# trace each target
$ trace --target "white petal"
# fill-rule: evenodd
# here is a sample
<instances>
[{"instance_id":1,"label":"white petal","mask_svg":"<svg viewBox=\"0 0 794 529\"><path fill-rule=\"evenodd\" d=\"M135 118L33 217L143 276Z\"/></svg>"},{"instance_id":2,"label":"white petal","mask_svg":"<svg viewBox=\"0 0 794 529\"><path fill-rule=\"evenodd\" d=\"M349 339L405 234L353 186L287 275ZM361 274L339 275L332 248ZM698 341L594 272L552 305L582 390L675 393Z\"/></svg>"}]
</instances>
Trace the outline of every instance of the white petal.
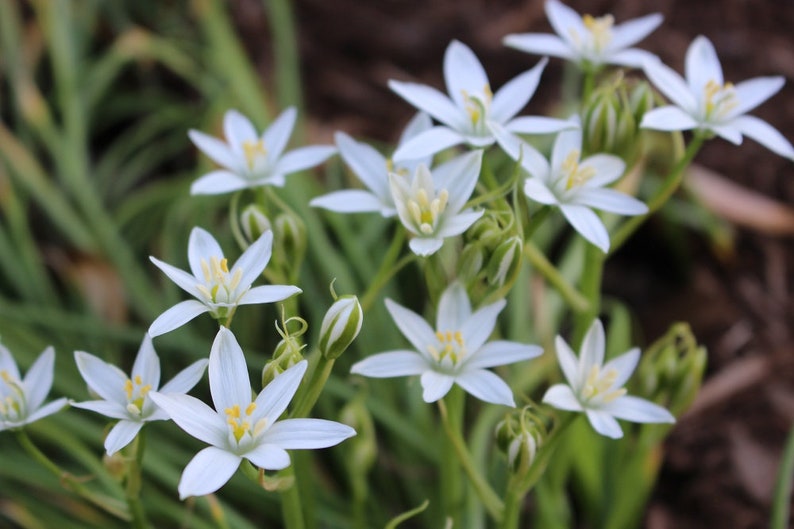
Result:
<instances>
[{"instance_id":1,"label":"white petal","mask_svg":"<svg viewBox=\"0 0 794 529\"><path fill-rule=\"evenodd\" d=\"M281 301L302 292L302 290L296 286L282 285L265 285L252 288L245 293L238 301L238 305L270 303Z\"/></svg>"},{"instance_id":2,"label":"white petal","mask_svg":"<svg viewBox=\"0 0 794 529\"><path fill-rule=\"evenodd\" d=\"M470 197L475 188L480 174L483 150L476 150L456 157L432 172L433 181L438 188L446 188L449 193L446 211L457 213L461 210Z\"/></svg>"},{"instance_id":3,"label":"white petal","mask_svg":"<svg viewBox=\"0 0 794 529\"><path fill-rule=\"evenodd\" d=\"M525 33L523 34L512 34L505 36L502 43L506 46L511 47L528 53L558 57L568 60L576 59L576 55L567 42L554 35L549 34L531 33Z\"/></svg>"},{"instance_id":4,"label":"white petal","mask_svg":"<svg viewBox=\"0 0 794 529\"><path fill-rule=\"evenodd\" d=\"M274 160L279 158L283 152L288 142L295 124L297 113L295 107L289 107L280 114L271 124L264 133L262 137L265 149L267 149L269 159Z\"/></svg>"},{"instance_id":5,"label":"white petal","mask_svg":"<svg viewBox=\"0 0 794 529\"><path fill-rule=\"evenodd\" d=\"M95 356L83 351L75 351L74 356L77 367L82 377L91 389L103 399L112 402L117 405L126 406L127 401L124 386L128 378L126 374L117 367L107 363Z\"/></svg>"},{"instance_id":6,"label":"white petal","mask_svg":"<svg viewBox=\"0 0 794 529\"><path fill-rule=\"evenodd\" d=\"M48 346L39 356L33 364L28 370L22 382L23 389L29 410L36 410L44 401L52 386L54 371L55 352L53 346Z\"/></svg>"},{"instance_id":7,"label":"white petal","mask_svg":"<svg viewBox=\"0 0 794 529\"><path fill-rule=\"evenodd\" d=\"M481 369L510 364L538 357L543 353L543 349L535 345L527 345L509 341L497 340L485 344L465 363L466 369Z\"/></svg>"},{"instance_id":8,"label":"white petal","mask_svg":"<svg viewBox=\"0 0 794 529\"><path fill-rule=\"evenodd\" d=\"M341 157L361 181L377 196L384 200L390 196L388 181L387 163L385 158L375 149L369 145L355 141L345 133L337 132L334 137Z\"/></svg>"},{"instance_id":9,"label":"white petal","mask_svg":"<svg viewBox=\"0 0 794 529\"><path fill-rule=\"evenodd\" d=\"M587 409L586 412L588 419L593 428L600 434L613 439L618 439L623 437L623 433L617 421L608 413L601 411Z\"/></svg>"},{"instance_id":10,"label":"white petal","mask_svg":"<svg viewBox=\"0 0 794 529\"><path fill-rule=\"evenodd\" d=\"M555 338L555 345L556 355L562 371L567 381L577 392L582 386L584 379L587 375L586 373L580 373L578 358L564 339L558 335Z\"/></svg>"},{"instance_id":11,"label":"white petal","mask_svg":"<svg viewBox=\"0 0 794 529\"><path fill-rule=\"evenodd\" d=\"M194 227L191 231L188 244L188 259L192 274L196 278L202 278L204 275L201 263L203 259L207 265L212 257L222 259L224 255L220 246L213 236L205 230L199 227Z\"/></svg>"},{"instance_id":12,"label":"white petal","mask_svg":"<svg viewBox=\"0 0 794 529\"><path fill-rule=\"evenodd\" d=\"M223 194L241 190L251 186L252 182L236 173L224 170L218 170L206 174L202 176L191 185L190 193L193 195L208 195Z\"/></svg>"},{"instance_id":13,"label":"white petal","mask_svg":"<svg viewBox=\"0 0 794 529\"><path fill-rule=\"evenodd\" d=\"M541 179L532 177L534 178L528 178L524 183L524 192L527 197L539 203L546 205L558 205L559 203L558 199Z\"/></svg>"},{"instance_id":14,"label":"white petal","mask_svg":"<svg viewBox=\"0 0 794 529\"><path fill-rule=\"evenodd\" d=\"M244 168L239 159L226 143L204 133L196 130L190 130L187 134L195 146L203 152L215 162L220 165L233 172L241 171Z\"/></svg>"},{"instance_id":15,"label":"white petal","mask_svg":"<svg viewBox=\"0 0 794 529\"><path fill-rule=\"evenodd\" d=\"M441 122L455 129L461 128L466 122L467 117L462 112L448 97L436 89L432 87L415 83L390 80L388 84L389 88L412 105L432 116ZM399 159L395 154L394 159Z\"/></svg>"},{"instance_id":16,"label":"white petal","mask_svg":"<svg viewBox=\"0 0 794 529\"><path fill-rule=\"evenodd\" d=\"M783 86L785 82L784 78L780 76L774 77L763 77L755 78L738 83L734 87L737 105L730 111L730 116L738 116L747 112L755 108L778 92Z\"/></svg>"},{"instance_id":17,"label":"white petal","mask_svg":"<svg viewBox=\"0 0 794 529\"><path fill-rule=\"evenodd\" d=\"M550 405L558 409L569 411L583 411L582 407L572 390L569 386L562 384L556 384L549 388L544 395L542 402Z\"/></svg>"},{"instance_id":18,"label":"white petal","mask_svg":"<svg viewBox=\"0 0 794 529\"><path fill-rule=\"evenodd\" d=\"M409 122L405 127L398 142L398 145L406 141L431 128L432 126L432 120L427 113L421 111L416 113L414 117Z\"/></svg>"},{"instance_id":19,"label":"white petal","mask_svg":"<svg viewBox=\"0 0 794 529\"><path fill-rule=\"evenodd\" d=\"M452 99L460 108L464 108L466 104L464 94L476 95L482 94L489 85L489 80L480 62L470 48L457 40L453 40L448 46L445 52L443 65L444 75L448 93Z\"/></svg>"},{"instance_id":20,"label":"white petal","mask_svg":"<svg viewBox=\"0 0 794 529\"><path fill-rule=\"evenodd\" d=\"M466 347L473 351L480 349L487 340L493 331L496 325L496 320L499 314L506 305L506 301L503 299L477 309L463 324L461 330Z\"/></svg>"},{"instance_id":21,"label":"white petal","mask_svg":"<svg viewBox=\"0 0 794 529\"><path fill-rule=\"evenodd\" d=\"M332 421L319 419L305 418L301 419L289 419L276 422L273 426L264 433L262 439L267 444L274 444L285 449L313 449L324 448L336 445L346 439L355 435L355 430L347 425Z\"/></svg>"},{"instance_id":22,"label":"white petal","mask_svg":"<svg viewBox=\"0 0 794 529\"><path fill-rule=\"evenodd\" d=\"M588 241L598 247L605 253L608 251L610 245L608 232L599 218L593 211L584 206L568 204L564 204L559 207L563 214L574 229Z\"/></svg>"},{"instance_id":23,"label":"white petal","mask_svg":"<svg viewBox=\"0 0 794 529\"><path fill-rule=\"evenodd\" d=\"M177 328L181 326L199 315L209 311L209 308L201 302L194 300L186 300L175 305L156 318L149 327L148 334L153 337L159 336Z\"/></svg>"},{"instance_id":24,"label":"white petal","mask_svg":"<svg viewBox=\"0 0 794 529\"><path fill-rule=\"evenodd\" d=\"M549 165L545 157L533 147L500 125L493 122L490 126L500 147L514 160L521 160L521 165L531 174L541 173L544 178L549 171Z\"/></svg>"},{"instance_id":25,"label":"white petal","mask_svg":"<svg viewBox=\"0 0 794 529\"><path fill-rule=\"evenodd\" d=\"M596 175L585 183L585 187L600 187L618 180L624 173L626 166L624 161L619 157L607 154L598 154L588 157L580 162L580 168L591 168Z\"/></svg>"},{"instance_id":26,"label":"white petal","mask_svg":"<svg viewBox=\"0 0 794 529\"><path fill-rule=\"evenodd\" d=\"M608 361L603 367L602 371L606 372L613 369L617 372L617 376L611 385L613 389L622 388L626 383L635 369L640 358L640 349L634 348L625 353Z\"/></svg>"},{"instance_id":27,"label":"white petal","mask_svg":"<svg viewBox=\"0 0 794 529\"><path fill-rule=\"evenodd\" d=\"M112 455L129 444L135 437L143 426L143 422L139 422L127 420L120 420L110 431L107 436L104 443L104 447L108 455Z\"/></svg>"},{"instance_id":28,"label":"white petal","mask_svg":"<svg viewBox=\"0 0 794 529\"><path fill-rule=\"evenodd\" d=\"M385 302L387 309L395 323L402 333L423 356L427 346L435 343L437 339L434 331L426 321L420 316L414 312L396 303L390 299L386 299Z\"/></svg>"},{"instance_id":29,"label":"white petal","mask_svg":"<svg viewBox=\"0 0 794 529\"><path fill-rule=\"evenodd\" d=\"M202 377L206 369L208 363L208 359L202 359L193 363L181 371L168 382L159 389L160 393L185 393L194 387Z\"/></svg>"},{"instance_id":30,"label":"white petal","mask_svg":"<svg viewBox=\"0 0 794 529\"><path fill-rule=\"evenodd\" d=\"M308 365L307 360L302 360L273 379L259 394L256 399L256 408L255 417L266 417L271 422L277 420L280 415L284 412L297 391Z\"/></svg>"},{"instance_id":31,"label":"white petal","mask_svg":"<svg viewBox=\"0 0 794 529\"><path fill-rule=\"evenodd\" d=\"M258 140L258 135L250 120L239 112L235 110L230 110L225 113L223 125L226 139L230 146L235 149L241 148L243 142L254 142Z\"/></svg>"},{"instance_id":32,"label":"white petal","mask_svg":"<svg viewBox=\"0 0 794 529\"><path fill-rule=\"evenodd\" d=\"M288 453L281 447L270 444L259 444L243 456L259 468L270 470L280 470L290 466L290 459Z\"/></svg>"},{"instance_id":33,"label":"white petal","mask_svg":"<svg viewBox=\"0 0 794 529\"><path fill-rule=\"evenodd\" d=\"M543 58L535 67L519 75L507 83L494 94L490 109L490 114L492 119L500 123L504 123L516 115L528 102L534 94L539 83L543 70L548 62L548 58Z\"/></svg>"},{"instance_id":34,"label":"white petal","mask_svg":"<svg viewBox=\"0 0 794 529\"><path fill-rule=\"evenodd\" d=\"M476 211L466 210L454 216L445 218L442 225L437 230L436 236L441 239L458 235L466 231L471 226L484 214L484 210L480 210Z\"/></svg>"},{"instance_id":35,"label":"white petal","mask_svg":"<svg viewBox=\"0 0 794 529\"><path fill-rule=\"evenodd\" d=\"M716 83L719 87L723 85L723 76L721 66L715 50L711 42L705 37L701 35L695 38L687 50L685 61L685 74L691 93L698 95L702 94L706 86L710 82Z\"/></svg>"},{"instance_id":36,"label":"white petal","mask_svg":"<svg viewBox=\"0 0 794 529\"><path fill-rule=\"evenodd\" d=\"M570 44L576 46L573 35L577 35L581 38L589 33L583 22L581 17L576 11L556 0L548 0L545 4L545 10L549 21L556 33Z\"/></svg>"},{"instance_id":37,"label":"white petal","mask_svg":"<svg viewBox=\"0 0 794 529\"><path fill-rule=\"evenodd\" d=\"M37 408L24 419L20 424L29 424L60 411L70 403L67 398L59 398L42 406Z\"/></svg>"},{"instance_id":38,"label":"white petal","mask_svg":"<svg viewBox=\"0 0 794 529\"><path fill-rule=\"evenodd\" d=\"M251 402L251 386L244 354L233 333L225 327L221 327L218 332L213 342L210 353L208 370L211 395L215 408L219 413L238 404L242 409Z\"/></svg>"},{"instance_id":39,"label":"white petal","mask_svg":"<svg viewBox=\"0 0 794 529\"><path fill-rule=\"evenodd\" d=\"M374 378L390 378L395 377L419 375L428 370L429 368L427 361L423 356L418 353L413 351L402 350L400 351L393 351L376 354L362 360L354 364L351 368L351 373Z\"/></svg>"},{"instance_id":40,"label":"white petal","mask_svg":"<svg viewBox=\"0 0 794 529\"><path fill-rule=\"evenodd\" d=\"M159 389L160 381L160 361L155 350L150 336L146 334L139 348L131 373L130 379L134 379L136 376L140 376L144 383L150 385L153 390Z\"/></svg>"},{"instance_id":41,"label":"white petal","mask_svg":"<svg viewBox=\"0 0 794 529\"><path fill-rule=\"evenodd\" d=\"M423 400L428 403L436 402L447 394L451 388L454 382L454 377L436 372L431 370L423 373L420 380L423 390Z\"/></svg>"},{"instance_id":42,"label":"white petal","mask_svg":"<svg viewBox=\"0 0 794 529\"><path fill-rule=\"evenodd\" d=\"M149 396L157 406L163 409L177 425L190 435L209 444L217 446L225 446L227 440L228 428L225 419L201 401L191 396L177 393L167 394L152 391Z\"/></svg>"},{"instance_id":43,"label":"white petal","mask_svg":"<svg viewBox=\"0 0 794 529\"><path fill-rule=\"evenodd\" d=\"M472 314L471 305L465 287L460 282L455 281L444 290L439 301L437 309L436 330L442 332L452 331L451 332L460 330Z\"/></svg>"},{"instance_id":44,"label":"white petal","mask_svg":"<svg viewBox=\"0 0 794 529\"><path fill-rule=\"evenodd\" d=\"M10 377L17 380L21 379L20 373L11 353L4 345L0 344L0 371L6 371Z\"/></svg>"},{"instance_id":45,"label":"white petal","mask_svg":"<svg viewBox=\"0 0 794 529\"><path fill-rule=\"evenodd\" d=\"M271 258L273 235L272 230L267 230L259 236L259 238L247 248L235 263L230 272L232 278L236 273L238 269L242 271L238 288L246 288L254 282L262 273Z\"/></svg>"},{"instance_id":46,"label":"white petal","mask_svg":"<svg viewBox=\"0 0 794 529\"><path fill-rule=\"evenodd\" d=\"M706 127L720 137L735 145L741 145L743 138L741 131L731 123L727 124L710 124Z\"/></svg>"},{"instance_id":47,"label":"white petal","mask_svg":"<svg viewBox=\"0 0 794 529\"><path fill-rule=\"evenodd\" d=\"M390 204L384 201L371 192L362 190L343 190L334 192L312 199L308 204L313 207L318 207L332 211L342 213L377 212L381 211L386 207L394 210L395 207L390 194L388 195Z\"/></svg>"},{"instance_id":48,"label":"white petal","mask_svg":"<svg viewBox=\"0 0 794 529\"><path fill-rule=\"evenodd\" d=\"M644 39L648 35L656 29L663 22L663 15L656 13L631 20L621 24L615 25L612 29L612 38L609 44L609 50L617 50L629 47Z\"/></svg>"},{"instance_id":49,"label":"white petal","mask_svg":"<svg viewBox=\"0 0 794 529\"><path fill-rule=\"evenodd\" d=\"M417 255L421 257L426 257L431 255L438 251L443 245L443 238L425 237L415 237L409 241L409 248Z\"/></svg>"},{"instance_id":50,"label":"white petal","mask_svg":"<svg viewBox=\"0 0 794 529\"><path fill-rule=\"evenodd\" d=\"M794 148L790 142L778 131L766 122L754 116L741 116L732 120L731 124L739 130L746 136L751 138L777 154L785 157L794 161Z\"/></svg>"},{"instance_id":51,"label":"white petal","mask_svg":"<svg viewBox=\"0 0 794 529\"><path fill-rule=\"evenodd\" d=\"M645 113L640 124L640 128L665 131L677 131L690 130L697 127L698 123L692 116L682 109L676 106L669 105L653 109L649 112Z\"/></svg>"},{"instance_id":52,"label":"white petal","mask_svg":"<svg viewBox=\"0 0 794 529\"><path fill-rule=\"evenodd\" d=\"M522 134L549 134L571 129L576 127L570 120L566 120L541 116L520 116L508 122L504 127L511 132Z\"/></svg>"},{"instance_id":53,"label":"white petal","mask_svg":"<svg viewBox=\"0 0 794 529\"><path fill-rule=\"evenodd\" d=\"M579 129L565 130L558 134L553 147L551 157L551 169L552 173L558 173L563 163L572 151L577 151L581 156L582 142L582 132L580 128Z\"/></svg>"},{"instance_id":54,"label":"white petal","mask_svg":"<svg viewBox=\"0 0 794 529\"><path fill-rule=\"evenodd\" d=\"M596 188L594 189L583 189L576 195L575 199L572 203L623 215L636 215L648 213L648 207L642 202L633 197L612 189Z\"/></svg>"},{"instance_id":55,"label":"white petal","mask_svg":"<svg viewBox=\"0 0 794 529\"><path fill-rule=\"evenodd\" d=\"M240 465L241 457L215 447L207 447L196 454L183 471L178 487L179 496L181 500L191 496L200 496L210 494L217 491L221 487L230 479Z\"/></svg>"},{"instance_id":56,"label":"white petal","mask_svg":"<svg viewBox=\"0 0 794 529\"><path fill-rule=\"evenodd\" d=\"M393 159L398 162L430 156L445 149L465 142L466 140L460 133L446 126L436 126L414 137L410 140L400 146L393 154Z\"/></svg>"},{"instance_id":57,"label":"white petal","mask_svg":"<svg viewBox=\"0 0 794 529\"><path fill-rule=\"evenodd\" d=\"M579 366L578 372L586 377L592 366L602 366L604 361L605 347L605 334L603 326L599 319L595 319L589 328L583 340L580 351Z\"/></svg>"},{"instance_id":58,"label":"white petal","mask_svg":"<svg viewBox=\"0 0 794 529\"><path fill-rule=\"evenodd\" d=\"M163 271L169 279L175 283L181 288L194 297L199 299L203 299L203 296L196 286L200 280L188 273L158 259L150 255L150 261Z\"/></svg>"},{"instance_id":59,"label":"white petal","mask_svg":"<svg viewBox=\"0 0 794 529\"><path fill-rule=\"evenodd\" d=\"M320 164L336 153L336 148L333 146L309 146L300 148L287 152L277 163L273 170L274 174L288 174L310 168Z\"/></svg>"},{"instance_id":60,"label":"white petal","mask_svg":"<svg viewBox=\"0 0 794 529\"><path fill-rule=\"evenodd\" d=\"M650 60L643 64L643 70L654 86L676 105L680 107L688 114L694 114L697 109L697 103L695 97L682 77L659 60Z\"/></svg>"},{"instance_id":61,"label":"white petal","mask_svg":"<svg viewBox=\"0 0 794 529\"><path fill-rule=\"evenodd\" d=\"M659 61L660 59L652 53L642 50L634 48L630 48L612 53L610 53L606 59L607 62L611 64L633 68L641 68L649 61Z\"/></svg>"},{"instance_id":62,"label":"white petal","mask_svg":"<svg viewBox=\"0 0 794 529\"><path fill-rule=\"evenodd\" d=\"M106 400L93 400L95 401L76 402L72 402L71 406L96 412L113 419L129 419L130 415L125 406L120 403Z\"/></svg>"},{"instance_id":63,"label":"white petal","mask_svg":"<svg viewBox=\"0 0 794 529\"><path fill-rule=\"evenodd\" d=\"M508 385L499 377L495 374L484 369L467 370L456 377L455 382L472 395L481 400L495 404L501 404L506 406L515 407L512 391Z\"/></svg>"},{"instance_id":64,"label":"white petal","mask_svg":"<svg viewBox=\"0 0 794 529\"><path fill-rule=\"evenodd\" d=\"M623 396L605 405L601 408L604 412L608 413L617 418L639 423L675 423L675 417L666 409L656 404L641 398L630 396Z\"/></svg>"}]
</instances>

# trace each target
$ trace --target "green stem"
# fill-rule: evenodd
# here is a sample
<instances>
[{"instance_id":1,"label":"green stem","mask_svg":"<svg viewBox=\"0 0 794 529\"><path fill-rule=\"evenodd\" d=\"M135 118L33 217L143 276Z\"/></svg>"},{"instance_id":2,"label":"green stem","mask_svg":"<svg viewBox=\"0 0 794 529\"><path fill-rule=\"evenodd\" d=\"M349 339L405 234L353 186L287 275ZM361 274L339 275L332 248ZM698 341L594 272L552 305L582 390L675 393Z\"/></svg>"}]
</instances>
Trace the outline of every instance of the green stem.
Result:
<instances>
[{"instance_id":1,"label":"green stem","mask_svg":"<svg viewBox=\"0 0 794 529\"><path fill-rule=\"evenodd\" d=\"M290 418L300 418L307 417L320 395L332 371L336 359L329 359L318 352L315 353L318 359L316 364L312 371L309 381L301 387L302 393L296 399L296 405L290 414Z\"/></svg>"},{"instance_id":2,"label":"green stem","mask_svg":"<svg viewBox=\"0 0 794 529\"><path fill-rule=\"evenodd\" d=\"M678 161L673 169L665 179L657 194L648 201L648 211L645 215L635 216L623 223L611 238L610 254L618 250L633 233L654 213L664 205L679 187L683 179L686 169L694 158L705 140L704 134L699 132L694 135L683 156Z\"/></svg>"},{"instance_id":3,"label":"green stem","mask_svg":"<svg viewBox=\"0 0 794 529\"><path fill-rule=\"evenodd\" d=\"M143 456L145 448L145 437L142 429L132 444L133 456L129 462L127 478L125 490L125 494L129 510L132 517L132 527L136 529L143 529L149 526L140 498L140 494L142 483L142 476L141 469Z\"/></svg>"},{"instance_id":4,"label":"green stem","mask_svg":"<svg viewBox=\"0 0 794 529\"><path fill-rule=\"evenodd\" d=\"M281 491L282 507L282 513L284 520L284 525L286 529L305 529L305 522L303 516L300 495L297 482L296 480L292 485ZM294 470L291 466L281 472L287 477L294 476Z\"/></svg>"},{"instance_id":5,"label":"green stem","mask_svg":"<svg viewBox=\"0 0 794 529\"><path fill-rule=\"evenodd\" d=\"M548 215L551 209L550 206L543 205L529 220L529 225L528 225L524 235L525 240L529 240L533 234L538 228L544 222Z\"/></svg>"},{"instance_id":6,"label":"green stem","mask_svg":"<svg viewBox=\"0 0 794 529\"><path fill-rule=\"evenodd\" d=\"M770 525L770 529L786 529L788 524L792 483L794 479L794 428L792 428L789 433L782 458L776 484Z\"/></svg>"},{"instance_id":7,"label":"green stem","mask_svg":"<svg viewBox=\"0 0 794 529\"><path fill-rule=\"evenodd\" d=\"M477 468L467 448L458 424L455 424L454 418L447 410L444 400L439 400L439 409L445 431L460 464L470 480L475 491L480 498L489 514L494 520L498 521L502 519L504 508L502 501Z\"/></svg>"},{"instance_id":8,"label":"green stem","mask_svg":"<svg viewBox=\"0 0 794 529\"><path fill-rule=\"evenodd\" d=\"M585 259L581 282L581 287L582 293L588 301L588 306L587 310L579 312L575 315L574 337L573 342L578 346L586 333L592 322L600 314L601 296L601 288L605 255L601 249L588 242L585 251Z\"/></svg>"},{"instance_id":9,"label":"green stem","mask_svg":"<svg viewBox=\"0 0 794 529\"><path fill-rule=\"evenodd\" d=\"M264 7L268 10L275 57L275 72L274 77L276 84L277 99L281 107L292 106L301 107L302 101L302 89L300 75L300 68L294 17L290 0L263 0Z\"/></svg>"},{"instance_id":10,"label":"green stem","mask_svg":"<svg viewBox=\"0 0 794 529\"><path fill-rule=\"evenodd\" d=\"M397 260L405 240L405 231L402 229L398 229L384 257L380 267L374 278L370 282L368 289L361 298L361 307L365 313L371 306L379 292L392 277L401 269L417 257L412 253L404 257L398 263Z\"/></svg>"},{"instance_id":11,"label":"green stem","mask_svg":"<svg viewBox=\"0 0 794 529\"><path fill-rule=\"evenodd\" d=\"M524 245L524 253L534 268L536 268L559 293L575 312L580 313L590 310L590 303L587 298L568 282L565 278L531 241L526 241Z\"/></svg>"}]
</instances>

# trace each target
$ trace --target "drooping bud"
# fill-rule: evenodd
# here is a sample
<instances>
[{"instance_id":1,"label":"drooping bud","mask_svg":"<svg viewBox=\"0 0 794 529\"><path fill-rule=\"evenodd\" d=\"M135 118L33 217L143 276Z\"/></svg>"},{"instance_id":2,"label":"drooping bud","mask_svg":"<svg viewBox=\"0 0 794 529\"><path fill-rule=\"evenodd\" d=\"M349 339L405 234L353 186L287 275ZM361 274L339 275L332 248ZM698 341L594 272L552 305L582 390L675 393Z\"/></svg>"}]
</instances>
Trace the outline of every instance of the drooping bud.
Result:
<instances>
[{"instance_id":1,"label":"drooping bud","mask_svg":"<svg viewBox=\"0 0 794 529\"><path fill-rule=\"evenodd\" d=\"M543 441L547 435L547 430L543 420L530 405L510 413L497 424L495 433L498 447L506 454L509 466L514 473L523 474L527 472L532 464Z\"/></svg>"},{"instance_id":2,"label":"drooping bud","mask_svg":"<svg viewBox=\"0 0 794 529\"><path fill-rule=\"evenodd\" d=\"M347 349L360 332L363 321L363 311L357 297L353 295L346 295L338 298L328 310L323 319L320 332L320 338L318 346L322 354L328 359L336 359Z\"/></svg>"},{"instance_id":3,"label":"drooping bud","mask_svg":"<svg viewBox=\"0 0 794 529\"><path fill-rule=\"evenodd\" d=\"M277 332L282 336L282 339L276 346L271 360L266 363L263 369L261 378L263 387L270 383L274 378L299 362L303 359L302 351L305 346L301 338L308 328L307 322L301 318L297 317L292 317L283 321L281 327L276 323ZM290 331L288 325L295 321L299 326L297 330Z\"/></svg>"},{"instance_id":4,"label":"drooping bud","mask_svg":"<svg viewBox=\"0 0 794 529\"><path fill-rule=\"evenodd\" d=\"M523 254L523 240L518 236L513 236L500 243L490 257L487 266L487 279L491 286L500 287L504 286L507 281L512 281L520 267Z\"/></svg>"},{"instance_id":5,"label":"drooping bud","mask_svg":"<svg viewBox=\"0 0 794 529\"><path fill-rule=\"evenodd\" d=\"M272 229L271 223L261 207L257 204L250 204L244 209L240 215L240 222L242 230L247 242L250 244L257 240L264 232Z\"/></svg>"},{"instance_id":6,"label":"drooping bud","mask_svg":"<svg viewBox=\"0 0 794 529\"><path fill-rule=\"evenodd\" d=\"M283 265L287 267L299 268L305 255L307 244L307 240L306 227L303 221L297 215L290 213L282 213L275 217L274 228L274 249L273 254L275 258L280 255L283 261Z\"/></svg>"}]
</instances>

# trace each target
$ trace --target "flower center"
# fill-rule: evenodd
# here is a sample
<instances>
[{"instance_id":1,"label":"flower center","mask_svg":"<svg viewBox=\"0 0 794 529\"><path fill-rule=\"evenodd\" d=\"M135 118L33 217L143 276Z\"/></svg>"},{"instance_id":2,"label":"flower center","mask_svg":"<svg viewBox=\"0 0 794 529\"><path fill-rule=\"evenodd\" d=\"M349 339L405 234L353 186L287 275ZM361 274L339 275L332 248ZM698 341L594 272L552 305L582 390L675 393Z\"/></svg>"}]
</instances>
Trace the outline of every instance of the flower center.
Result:
<instances>
[{"instance_id":1,"label":"flower center","mask_svg":"<svg viewBox=\"0 0 794 529\"><path fill-rule=\"evenodd\" d=\"M252 415L256 408L256 402L250 402L242 413L239 405L237 404L225 409L224 412L226 414L229 430L239 446L243 440L250 441L259 435L264 430L267 425L267 418L262 418L252 425Z\"/></svg>"},{"instance_id":2,"label":"flower center","mask_svg":"<svg viewBox=\"0 0 794 529\"><path fill-rule=\"evenodd\" d=\"M580 151L576 149L572 149L568 154L561 165L561 177L565 182L565 190L567 191L575 187L582 185L592 178L596 173L595 169L591 167L581 167L579 163Z\"/></svg>"},{"instance_id":3,"label":"flower center","mask_svg":"<svg viewBox=\"0 0 794 529\"><path fill-rule=\"evenodd\" d=\"M585 15L582 19L584 25L590 33L591 41L593 50L598 53L602 52L608 45L612 38L612 28L614 24L614 18L611 14L600 17L594 17L590 15Z\"/></svg>"},{"instance_id":4,"label":"flower center","mask_svg":"<svg viewBox=\"0 0 794 529\"><path fill-rule=\"evenodd\" d=\"M462 90L462 94L464 101L464 107L469 116L472 125L475 131L480 132L484 132L485 120L488 114L489 109L493 96L490 86L486 84L483 89L482 94L469 94L466 90Z\"/></svg>"},{"instance_id":5,"label":"flower center","mask_svg":"<svg viewBox=\"0 0 794 529\"><path fill-rule=\"evenodd\" d=\"M721 118L725 116L738 105L738 100L736 96L736 92L732 83L727 83L721 85L711 79L704 87L705 115L706 119Z\"/></svg>"},{"instance_id":6,"label":"flower center","mask_svg":"<svg viewBox=\"0 0 794 529\"><path fill-rule=\"evenodd\" d=\"M612 389L615 382L619 374L617 370L613 369L608 369L602 372L600 366L596 365L591 367L584 385L580 393L581 398L588 401L598 399L602 404L606 404L626 394L626 388Z\"/></svg>"},{"instance_id":7,"label":"flower center","mask_svg":"<svg viewBox=\"0 0 794 529\"><path fill-rule=\"evenodd\" d=\"M21 420L27 416L27 404L24 391L21 382L13 377L5 370L0 370L0 419L3 421L16 422Z\"/></svg>"},{"instance_id":8,"label":"flower center","mask_svg":"<svg viewBox=\"0 0 794 529\"><path fill-rule=\"evenodd\" d=\"M427 191L423 188L419 188L412 199L407 200L407 207L413 221L422 234L429 235L433 233L437 226L439 218L446 208L448 202L449 194L446 189L442 189L430 200Z\"/></svg>"},{"instance_id":9,"label":"flower center","mask_svg":"<svg viewBox=\"0 0 794 529\"><path fill-rule=\"evenodd\" d=\"M436 336L438 340L437 344L428 346L428 351L436 362L442 363L447 359L454 367L465 357L466 353L465 343L461 331L447 331L445 332L437 331Z\"/></svg>"},{"instance_id":10,"label":"flower center","mask_svg":"<svg viewBox=\"0 0 794 529\"><path fill-rule=\"evenodd\" d=\"M205 283L196 286L204 296L213 303L228 303L234 301L233 297L242 277L242 270L238 268L233 274L230 273L227 259L214 256L210 258L209 262L205 259L201 258L201 266Z\"/></svg>"},{"instance_id":11,"label":"flower center","mask_svg":"<svg viewBox=\"0 0 794 529\"><path fill-rule=\"evenodd\" d=\"M246 162L250 171L254 170L256 162L260 157L265 157L267 154L267 149L265 148L263 140L259 139L260 140L253 141L247 140L242 142L242 147Z\"/></svg>"},{"instance_id":12,"label":"flower center","mask_svg":"<svg viewBox=\"0 0 794 529\"><path fill-rule=\"evenodd\" d=\"M129 413L135 416L140 416L142 412L144 403L148 394L152 388L151 384L144 384L141 375L136 375L131 379L127 379L125 383L124 388L128 403L126 408Z\"/></svg>"}]
</instances>

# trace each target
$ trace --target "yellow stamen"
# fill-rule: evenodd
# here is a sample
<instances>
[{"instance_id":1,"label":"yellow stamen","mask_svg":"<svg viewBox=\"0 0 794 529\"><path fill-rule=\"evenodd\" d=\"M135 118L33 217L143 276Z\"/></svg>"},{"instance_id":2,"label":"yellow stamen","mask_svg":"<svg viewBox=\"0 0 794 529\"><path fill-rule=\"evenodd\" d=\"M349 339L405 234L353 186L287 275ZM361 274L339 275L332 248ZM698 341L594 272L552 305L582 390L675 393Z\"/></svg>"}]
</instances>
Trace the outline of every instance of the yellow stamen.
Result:
<instances>
[{"instance_id":1,"label":"yellow stamen","mask_svg":"<svg viewBox=\"0 0 794 529\"><path fill-rule=\"evenodd\" d=\"M253 141L247 140L242 143L242 147L249 170L253 170L257 157L262 156L266 156L267 151L262 140Z\"/></svg>"},{"instance_id":2,"label":"yellow stamen","mask_svg":"<svg viewBox=\"0 0 794 529\"><path fill-rule=\"evenodd\" d=\"M565 188L566 191L572 189L573 187L582 185L592 178L596 173L595 169L591 167L580 167L579 163L580 151L576 149L572 149L564 160L561 166L561 171L566 183Z\"/></svg>"}]
</instances>

